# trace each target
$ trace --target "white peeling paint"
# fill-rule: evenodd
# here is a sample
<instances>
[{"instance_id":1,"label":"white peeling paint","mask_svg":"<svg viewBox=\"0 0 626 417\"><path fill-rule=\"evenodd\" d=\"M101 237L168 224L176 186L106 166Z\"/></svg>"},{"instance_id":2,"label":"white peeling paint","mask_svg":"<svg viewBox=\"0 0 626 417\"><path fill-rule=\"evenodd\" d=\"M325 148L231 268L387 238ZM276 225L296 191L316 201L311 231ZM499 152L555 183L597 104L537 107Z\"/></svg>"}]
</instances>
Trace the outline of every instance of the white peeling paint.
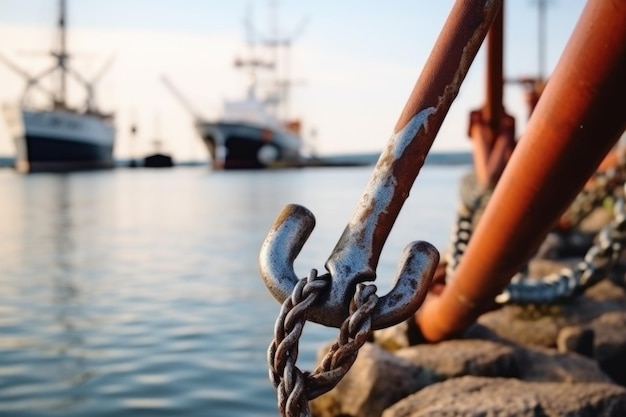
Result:
<instances>
[{"instance_id":1,"label":"white peeling paint","mask_svg":"<svg viewBox=\"0 0 626 417\"><path fill-rule=\"evenodd\" d=\"M391 137L389 147L391 150L392 154L396 159L400 157L422 126L426 126L428 118L437 111L435 107L429 107L414 115L402 129Z\"/></svg>"},{"instance_id":2,"label":"white peeling paint","mask_svg":"<svg viewBox=\"0 0 626 417\"><path fill-rule=\"evenodd\" d=\"M381 160L385 159L390 162L384 166L377 167L365 191L349 224L350 234L349 239L353 240L341 249L341 254L333 260L339 264L351 264L353 270L361 270L369 264L368 260L372 252L372 239L379 220L382 214L386 212L393 198L396 186L396 178L392 176L391 168L393 160L399 159L421 128L426 126L428 118L437 111L435 107L429 107L415 114L405 126L391 137L386 151L387 155L381 156ZM370 212L369 217L366 221L359 221L366 212Z\"/></svg>"}]
</instances>

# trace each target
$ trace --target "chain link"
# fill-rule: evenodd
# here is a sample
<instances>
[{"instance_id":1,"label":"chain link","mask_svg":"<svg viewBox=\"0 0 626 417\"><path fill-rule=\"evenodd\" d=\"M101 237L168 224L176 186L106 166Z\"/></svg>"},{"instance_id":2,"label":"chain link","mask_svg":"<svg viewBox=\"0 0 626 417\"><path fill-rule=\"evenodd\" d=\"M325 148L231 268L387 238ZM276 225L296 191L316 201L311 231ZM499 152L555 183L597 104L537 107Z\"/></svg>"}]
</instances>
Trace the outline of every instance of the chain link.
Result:
<instances>
[{"instance_id":1,"label":"chain link","mask_svg":"<svg viewBox=\"0 0 626 417\"><path fill-rule=\"evenodd\" d=\"M596 172L592 177L594 186L585 188L579 193L574 201L566 211L562 217L571 227L577 226L586 217L608 197L613 194L616 187L623 183L626 176L626 167L621 160L619 165L601 172Z\"/></svg>"},{"instance_id":2,"label":"chain link","mask_svg":"<svg viewBox=\"0 0 626 417\"><path fill-rule=\"evenodd\" d=\"M274 332L275 336L268 349L268 358L270 379L277 390L278 404L281 415L291 417L303 417L310 416L309 401L329 391L336 386L352 366L357 357L359 350L367 340L371 332L371 320L373 311L378 301L375 285L358 284L354 297L350 305L350 314L342 324L338 338L313 372L302 372L296 365L298 354L298 344L306 319L307 309L314 304L330 285L330 274L319 276L314 268L307 278L300 279L294 288L290 298L286 299L282 306L276 322Z\"/></svg>"},{"instance_id":3,"label":"chain link","mask_svg":"<svg viewBox=\"0 0 626 417\"><path fill-rule=\"evenodd\" d=\"M461 202L458 207L457 212L457 221L454 226L451 237L451 249L446 254L446 282L452 277L466 249L473 232L474 222L474 218L478 210L485 205L489 196L486 192L476 192L471 198L468 204Z\"/></svg>"}]
</instances>

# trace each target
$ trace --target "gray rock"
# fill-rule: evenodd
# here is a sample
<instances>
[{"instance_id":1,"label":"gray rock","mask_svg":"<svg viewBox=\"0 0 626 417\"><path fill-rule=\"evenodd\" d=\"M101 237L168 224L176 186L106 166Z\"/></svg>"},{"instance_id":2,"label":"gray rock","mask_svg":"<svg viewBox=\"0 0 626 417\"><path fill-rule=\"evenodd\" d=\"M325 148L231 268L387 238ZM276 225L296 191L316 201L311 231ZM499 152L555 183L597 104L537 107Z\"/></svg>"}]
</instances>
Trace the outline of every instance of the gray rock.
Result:
<instances>
[{"instance_id":1,"label":"gray rock","mask_svg":"<svg viewBox=\"0 0 626 417\"><path fill-rule=\"evenodd\" d=\"M602 369L617 383L626 387L626 310L606 313L589 323L588 327L593 330L595 336L594 341L594 358Z\"/></svg>"},{"instance_id":2,"label":"gray rock","mask_svg":"<svg viewBox=\"0 0 626 417\"><path fill-rule=\"evenodd\" d=\"M568 326L561 329L557 337L557 350L562 353L569 352L580 354L593 359L594 353L594 342L595 336L593 330L591 329L580 326Z\"/></svg>"},{"instance_id":3,"label":"gray rock","mask_svg":"<svg viewBox=\"0 0 626 417\"><path fill-rule=\"evenodd\" d=\"M426 344L407 347L391 353L374 344L365 344L351 369L341 382L330 392L312 401L311 407L317 417L355 416L372 417L380 415L384 409L411 394L439 382L465 376L510 377L531 381L572 383L579 382L611 383L611 379L601 371L595 361L575 353L560 353L555 350L539 347L516 346L483 340L470 339L446 341L436 344Z\"/></svg>"},{"instance_id":4,"label":"gray rock","mask_svg":"<svg viewBox=\"0 0 626 417\"><path fill-rule=\"evenodd\" d=\"M528 344L549 347L556 347L559 333L565 327L583 325L608 312L626 311L626 298L624 294L624 289L616 285L609 280L603 280L584 294L565 303L545 306L524 305L526 306L508 305L500 309L488 312L482 315L476 322L491 330L493 334L499 338L522 344Z\"/></svg>"},{"instance_id":5,"label":"gray rock","mask_svg":"<svg viewBox=\"0 0 626 417\"><path fill-rule=\"evenodd\" d=\"M488 376L517 376L519 373L515 356L515 349L509 346L485 340L452 340L433 344L427 344L419 345L397 351L396 355L422 368L428 369L439 381L465 375Z\"/></svg>"},{"instance_id":6,"label":"gray rock","mask_svg":"<svg viewBox=\"0 0 626 417\"><path fill-rule=\"evenodd\" d=\"M441 379L427 369L419 367L404 359L384 350L375 344L367 343L360 349L357 359L348 373L333 390L313 400L310 404L313 415L320 417L348 416L371 417L379 417L384 409L410 394ZM324 348L319 351L319 358L328 350Z\"/></svg>"},{"instance_id":7,"label":"gray rock","mask_svg":"<svg viewBox=\"0 0 626 417\"><path fill-rule=\"evenodd\" d=\"M328 417L341 415L364 416L378 416L385 408L408 395L437 382L463 375L512 376L518 375L515 351L512 347L488 341L476 340L453 340L431 345L425 344L401 349L392 354L373 344L364 345L350 371L332 391L312 401L311 406L317 417ZM319 352L320 359L325 349Z\"/></svg>"},{"instance_id":8,"label":"gray rock","mask_svg":"<svg viewBox=\"0 0 626 417\"><path fill-rule=\"evenodd\" d=\"M518 378L525 381L544 382L564 382L568 383L581 382L594 382L609 383L613 381L602 371L597 363L591 359L576 353L561 353L556 350L537 346L518 346L516 350L516 359L518 368L520 371Z\"/></svg>"},{"instance_id":9,"label":"gray rock","mask_svg":"<svg viewBox=\"0 0 626 417\"><path fill-rule=\"evenodd\" d=\"M526 382L511 378L491 378L467 376L453 379L427 387L395 404L384 411L381 417L539 417L621 417L626 415L626 389L615 385L602 383L550 383Z\"/></svg>"}]
</instances>

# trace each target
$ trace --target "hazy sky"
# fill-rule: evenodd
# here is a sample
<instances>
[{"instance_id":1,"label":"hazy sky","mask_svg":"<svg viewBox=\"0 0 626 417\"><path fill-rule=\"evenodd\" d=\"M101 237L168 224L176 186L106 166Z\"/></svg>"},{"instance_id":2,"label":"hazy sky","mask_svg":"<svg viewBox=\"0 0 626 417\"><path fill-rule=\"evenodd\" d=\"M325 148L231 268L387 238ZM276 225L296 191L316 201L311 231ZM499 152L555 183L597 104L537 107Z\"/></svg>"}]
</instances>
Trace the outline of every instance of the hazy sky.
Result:
<instances>
[{"instance_id":1,"label":"hazy sky","mask_svg":"<svg viewBox=\"0 0 626 417\"><path fill-rule=\"evenodd\" d=\"M115 112L118 137L115 150L118 157L141 156L152 151L157 138L176 159L205 158L206 152L193 128L193 118L159 79L164 73L197 112L208 118L218 117L224 100L244 97L247 75L233 67L234 59L248 54L246 25L253 28L257 38L271 36L278 29L278 38L292 40L288 61L293 84L288 114L302 119L305 139L321 154L380 151L384 146L454 2L450 0L325 0L307 1L285 0L67 0L68 47L73 54L72 65L87 78L93 78L112 56L114 62L97 85L97 100L101 109ZM0 0L0 53L34 75L43 70L52 62L42 53L54 47L57 0ZM538 25L537 0L507 0L505 7L505 73L506 77L533 76L538 72ZM484 53L481 49L433 146L434 150L469 149L466 133L469 110L480 107L484 100ZM547 71L554 67L585 3L581 0L551 0L547 10ZM0 102L15 104L21 96L25 84L22 78L0 63ZM520 88L512 86L505 89L505 106L517 119L520 133L527 118ZM0 155L12 155L15 149L0 119ZM70 89L70 98L78 103L82 97L74 84ZM129 131L134 123L139 128L133 138Z\"/></svg>"}]
</instances>

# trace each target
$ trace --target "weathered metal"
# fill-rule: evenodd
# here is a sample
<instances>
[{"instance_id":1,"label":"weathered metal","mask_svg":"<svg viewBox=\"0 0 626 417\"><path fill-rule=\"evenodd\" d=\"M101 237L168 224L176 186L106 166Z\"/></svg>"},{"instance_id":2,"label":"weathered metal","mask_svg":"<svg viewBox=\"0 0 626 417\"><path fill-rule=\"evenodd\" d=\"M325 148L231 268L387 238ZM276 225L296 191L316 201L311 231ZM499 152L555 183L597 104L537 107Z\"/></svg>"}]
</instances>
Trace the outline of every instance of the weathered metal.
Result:
<instances>
[{"instance_id":1,"label":"weathered metal","mask_svg":"<svg viewBox=\"0 0 626 417\"><path fill-rule=\"evenodd\" d=\"M626 118L621 104L626 96L626 1L589 0L554 72L491 198L452 280L437 298L426 300L416 317L417 323L425 339L434 342L444 340L462 332L493 304L495 298L506 286L517 271L529 260L560 216L572 202L626 127Z\"/></svg>"},{"instance_id":2,"label":"weathered metal","mask_svg":"<svg viewBox=\"0 0 626 417\"><path fill-rule=\"evenodd\" d=\"M474 172L479 186L485 190L493 188L497 182L515 146L515 120L505 111L503 103L503 59L504 5L497 14L487 35L486 74L485 87L485 102L481 109L470 112L469 134L471 138L474 164Z\"/></svg>"},{"instance_id":3,"label":"weathered metal","mask_svg":"<svg viewBox=\"0 0 626 417\"><path fill-rule=\"evenodd\" d=\"M307 316L309 320L329 326L339 327L348 315L349 304L358 283L372 281L376 278L376 269L383 246L421 168L438 131L497 12L501 6L502 0L467 0L456 2L400 116L390 140L381 155L363 195L352 217L325 265L331 277L331 287L324 302L310 306ZM293 268L293 262L314 227L314 216L304 207L290 205L278 216L261 249L260 260L261 275L274 297L281 302L289 297L298 280ZM394 325L410 317L424 300L430 280L438 264L439 254L433 246L425 242L412 242L405 250L393 290L379 299L372 318L372 330Z\"/></svg>"},{"instance_id":4,"label":"weathered metal","mask_svg":"<svg viewBox=\"0 0 626 417\"><path fill-rule=\"evenodd\" d=\"M486 77L485 83L486 87L486 98L484 106L482 110L484 119L490 126L495 135L500 131L500 122L503 109L503 43L504 21L504 12L505 8L504 3L496 15L487 35L486 43L487 49L487 64L485 73Z\"/></svg>"}]
</instances>

